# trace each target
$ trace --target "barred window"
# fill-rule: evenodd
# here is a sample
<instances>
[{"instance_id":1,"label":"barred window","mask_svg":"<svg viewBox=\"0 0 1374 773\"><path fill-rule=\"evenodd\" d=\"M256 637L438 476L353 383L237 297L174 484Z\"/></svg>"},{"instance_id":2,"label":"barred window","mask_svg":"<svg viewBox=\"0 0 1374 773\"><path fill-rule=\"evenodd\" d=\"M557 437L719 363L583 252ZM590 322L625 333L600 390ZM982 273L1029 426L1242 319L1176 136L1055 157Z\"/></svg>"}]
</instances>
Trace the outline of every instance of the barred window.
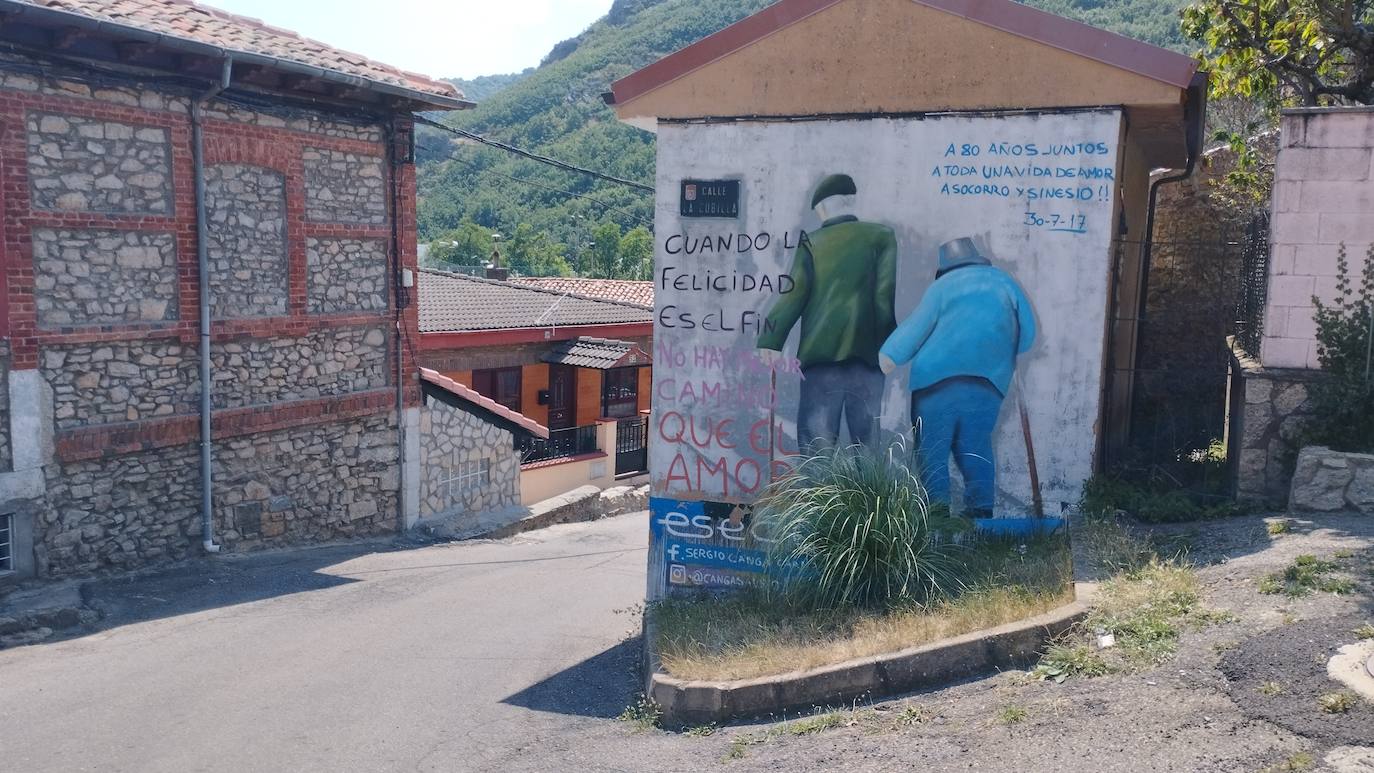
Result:
<instances>
[{"instance_id":1,"label":"barred window","mask_svg":"<svg viewBox=\"0 0 1374 773\"><path fill-rule=\"evenodd\" d=\"M459 499L468 493L486 488L491 483L491 460L487 458L456 461L446 472L445 476L440 482L440 490L444 492L450 501Z\"/></svg>"}]
</instances>

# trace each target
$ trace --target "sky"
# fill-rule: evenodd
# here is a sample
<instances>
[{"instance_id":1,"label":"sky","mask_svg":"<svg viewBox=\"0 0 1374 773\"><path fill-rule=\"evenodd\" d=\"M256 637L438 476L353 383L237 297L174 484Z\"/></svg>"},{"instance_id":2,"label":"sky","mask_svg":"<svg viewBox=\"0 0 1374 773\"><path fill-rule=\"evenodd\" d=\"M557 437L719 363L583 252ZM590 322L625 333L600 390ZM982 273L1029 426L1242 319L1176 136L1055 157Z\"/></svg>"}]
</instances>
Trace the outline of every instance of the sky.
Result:
<instances>
[{"instance_id":1,"label":"sky","mask_svg":"<svg viewBox=\"0 0 1374 773\"><path fill-rule=\"evenodd\" d=\"M471 78L482 75L516 72L535 65L557 42L575 36L608 11L613 0L386 0L380 4L375 0L199 0L204 4L255 18L320 41L395 66L429 76Z\"/></svg>"}]
</instances>

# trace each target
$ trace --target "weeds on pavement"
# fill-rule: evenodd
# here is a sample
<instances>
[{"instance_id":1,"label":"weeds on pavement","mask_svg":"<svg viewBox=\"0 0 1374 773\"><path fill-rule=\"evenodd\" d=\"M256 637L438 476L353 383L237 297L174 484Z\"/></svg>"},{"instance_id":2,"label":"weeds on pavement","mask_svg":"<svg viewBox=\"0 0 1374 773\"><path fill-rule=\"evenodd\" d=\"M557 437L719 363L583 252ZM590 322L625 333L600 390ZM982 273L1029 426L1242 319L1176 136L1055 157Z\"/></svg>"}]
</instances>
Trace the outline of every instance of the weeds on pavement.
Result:
<instances>
[{"instance_id":1,"label":"weeds on pavement","mask_svg":"<svg viewBox=\"0 0 1374 773\"><path fill-rule=\"evenodd\" d=\"M1285 689L1278 681L1264 681L1256 690L1267 697L1275 697L1284 694Z\"/></svg>"},{"instance_id":2,"label":"weeds on pavement","mask_svg":"<svg viewBox=\"0 0 1374 773\"><path fill-rule=\"evenodd\" d=\"M630 724L636 732L643 732L658 727L662 715L662 711L658 704L646 696L641 695L634 703L630 705L618 716L619 720Z\"/></svg>"},{"instance_id":3,"label":"weeds on pavement","mask_svg":"<svg viewBox=\"0 0 1374 773\"><path fill-rule=\"evenodd\" d=\"M1311 754L1304 752L1297 752L1278 764L1264 768L1260 773L1300 773L1314 769L1315 761Z\"/></svg>"},{"instance_id":4,"label":"weeds on pavement","mask_svg":"<svg viewBox=\"0 0 1374 773\"><path fill-rule=\"evenodd\" d=\"M1322 711L1329 714L1343 714L1349 711L1357 705L1357 699L1351 693L1342 691L1323 694L1318 699L1318 703Z\"/></svg>"},{"instance_id":5,"label":"weeds on pavement","mask_svg":"<svg viewBox=\"0 0 1374 773\"><path fill-rule=\"evenodd\" d=\"M1366 623L1351 631L1360 639L1374 639L1374 624Z\"/></svg>"},{"instance_id":6,"label":"weeds on pavement","mask_svg":"<svg viewBox=\"0 0 1374 773\"><path fill-rule=\"evenodd\" d=\"M1057 683L1061 683L1070 677L1092 677L1104 675L1111 670L1104 658L1089 645L1085 643L1065 643L1051 645L1032 672L1033 677L1043 680L1051 680Z\"/></svg>"},{"instance_id":7,"label":"weeds on pavement","mask_svg":"<svg viewBox=\"0 0 1374 773\"><path fill-rule=\"evenodd\" d=\"M997 715L997 720L1003 724L1015 724L1023 721L1028 717L1029 712L1025 707L1015 704L1007 704L1000 709Z\"/></svg>"},{"instance_id":8,"label":"weeds on pavement","mask_svg":"<svg viewBox=\"0 0 1374 773\"><path fill-rule=\"evenodd\" d=\"M1298 555L1292 563L1281 571L1267 575L1259 580L1258 589L1261 593L1272 595L1282 594L1292 598L1296 598L1308 595L1314 591L1327 592L1339 595L1350 594L1354 589L1354 583L1349 579L1328 576L1339 568L1335 562L1321 559L1309 554Z\"/></svg>"},{"instance_id":9,"label":"weeds on pavement","mask_svg":"<svg viewBox=\"0 0 1374 773\"><path fill-rule=\"evenodd\" d=\"M1288 533L1292 531L1292 522L1287 519L1279 519L1281 520L1272 521L1267 524L1267 533L1272 536L1277 536Z\"/></svg>"}]
</instances>

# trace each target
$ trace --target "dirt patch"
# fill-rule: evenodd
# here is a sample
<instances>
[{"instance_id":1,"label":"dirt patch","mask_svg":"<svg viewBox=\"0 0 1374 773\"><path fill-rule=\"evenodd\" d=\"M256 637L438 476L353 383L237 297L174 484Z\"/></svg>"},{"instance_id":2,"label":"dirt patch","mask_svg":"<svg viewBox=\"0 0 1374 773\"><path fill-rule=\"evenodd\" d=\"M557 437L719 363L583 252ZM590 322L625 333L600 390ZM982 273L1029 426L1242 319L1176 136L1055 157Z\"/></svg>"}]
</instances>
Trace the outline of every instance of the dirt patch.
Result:
<instances>
[{"instance_id":1,"label":"dirt patch","mask_svg":"<svg viewBox=\"0 0 1374 773\"><path fill-rule=\"evenodd\" d=\"M1221 659L1219 668L1227 680L1228 690L1238 708L1247 716L1271 721L1303 736L1338 745L1359 745L1374 739L1374 705L1360 699L1344 713L1329 713L1318 704L1321 696L1344 691L1344 686L1328 677L1327 662L1340 647L1356 640L1352 630L1363 622L1362 617L1337 617L1300 622L1248 639Z\"/></svg>"}]
</instances>

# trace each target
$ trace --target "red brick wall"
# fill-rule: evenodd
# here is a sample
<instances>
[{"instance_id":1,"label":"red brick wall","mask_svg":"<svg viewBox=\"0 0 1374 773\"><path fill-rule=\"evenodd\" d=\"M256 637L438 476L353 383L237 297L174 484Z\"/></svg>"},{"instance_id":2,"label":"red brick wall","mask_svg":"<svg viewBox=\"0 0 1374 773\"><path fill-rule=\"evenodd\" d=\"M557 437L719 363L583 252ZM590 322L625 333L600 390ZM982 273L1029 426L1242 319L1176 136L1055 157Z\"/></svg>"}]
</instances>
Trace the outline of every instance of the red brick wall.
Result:
<instances>
[{"instance_id":1,"label":"red brick wall","mask_svg":"<svg viewBox=\"0 0 1374 773\"><path fill-rule=\"evenodd\" d=\"M197 341L196 233L190 123L184 112L150 110L85 98L0 89L0 205L3 209L3 229L0 336L10 329L13 369L35 369L44 346L138 339L177 339L190 345ZM180 280L178 320L158 323L41 328L37 322L31 230L44 227L91 228L175 233ZM26 113L36 110L163 128L169 132L173 180L173 213L165 216L34 210L29 195ZM214 342L241 337L290 337L328 328L376 324L395 330L394 294L391 310L378 314L310 315L306 309L305 243L308 237L391 239L391 227L317 223L305 219L302 150L308 146L386 157L387 143L331 137L316 133L206 118L205 124L205 163L247 163L284 173L287 182L288 314L278 317L216 321L211 325ZM275 405L237 411L232 423L216 421L217 432L244 433L280 427L286 414L292 426L332 420L342 405L350 412L358 411L359 400L373 413L394 408L394 391L388 390L296 404L285 414ZM100 446L99 435L111 437L105 452L115 447L153 447L190 441L194 436L195 416L176 416L103 430L76 429L59 435L57 444L63 454ZM393 193L403 267L415 269L415 182L413 165L404 165L389 182ZM419 390L412 357L418 334L413 288L406 291L407 306L400 315L405 334L399 343L391 332L389 350L402 359L407 405L419 405Z\"/></svg>"}]
</instances>

